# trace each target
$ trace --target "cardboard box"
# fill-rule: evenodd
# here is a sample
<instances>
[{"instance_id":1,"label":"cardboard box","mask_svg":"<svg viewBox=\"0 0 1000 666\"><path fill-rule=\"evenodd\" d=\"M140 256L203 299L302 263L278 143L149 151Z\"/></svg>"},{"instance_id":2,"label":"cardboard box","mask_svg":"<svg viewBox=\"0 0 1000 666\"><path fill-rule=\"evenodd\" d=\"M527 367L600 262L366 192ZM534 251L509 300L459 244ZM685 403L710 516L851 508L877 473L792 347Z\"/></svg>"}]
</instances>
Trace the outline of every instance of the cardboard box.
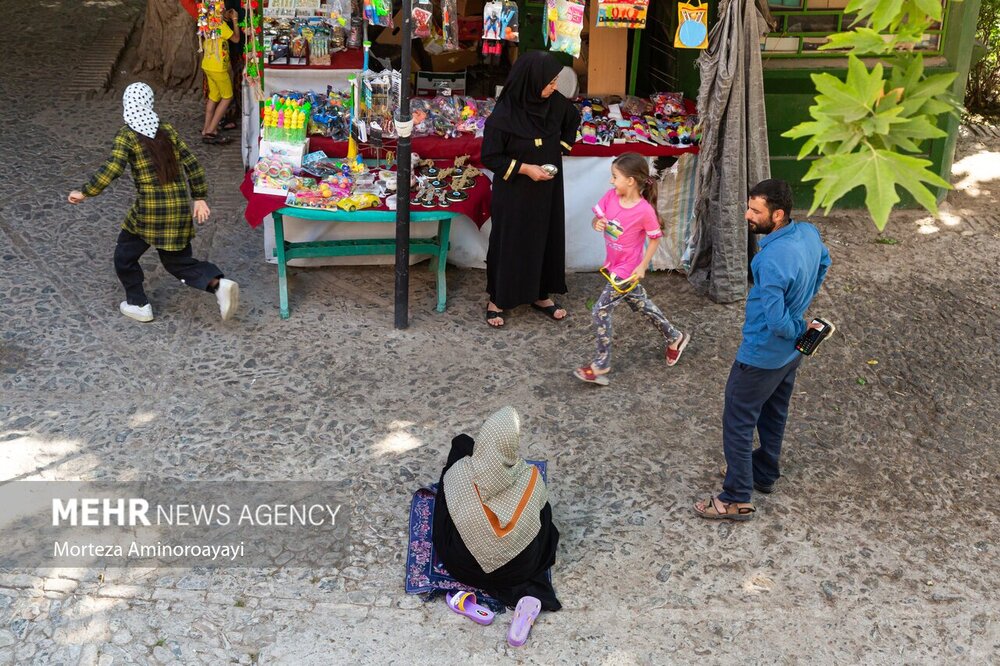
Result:
<instances>
[{"instance_id":1,"label":"cardboard box","mask_svg":"<svg viewBox=\"0 0 1000 666\"><path fill-rule=\"evenodd\" d=\"M475 47L470 48L430 55L431 65L431 70L435 72L459 72L478 63L479 53Z\"/></svg>"},{"instance_id":2,"label":"cardboard box","mask_svg":"<svg viewBox=\"0 0 1000 666\"><path fill-rule=\"evenodd\" d=\"M467 88L467 79L464 71L456 73L446 72L435 72L421 71L416 74L414 90L416 95L427 95L446 94L465 95Z\"/></svg>"},{"instance_id":3,"label":"cardboard box","mask_svg":"<svg viewBox=\"0 0 1000 666\"><path fill-rule=\"evenodd\" d=\"M386 45L401 45L402 41L402 11L396 13L393 19L393 28L385 27L375 40L375 43Z\"/></svg>"}]
</instances>

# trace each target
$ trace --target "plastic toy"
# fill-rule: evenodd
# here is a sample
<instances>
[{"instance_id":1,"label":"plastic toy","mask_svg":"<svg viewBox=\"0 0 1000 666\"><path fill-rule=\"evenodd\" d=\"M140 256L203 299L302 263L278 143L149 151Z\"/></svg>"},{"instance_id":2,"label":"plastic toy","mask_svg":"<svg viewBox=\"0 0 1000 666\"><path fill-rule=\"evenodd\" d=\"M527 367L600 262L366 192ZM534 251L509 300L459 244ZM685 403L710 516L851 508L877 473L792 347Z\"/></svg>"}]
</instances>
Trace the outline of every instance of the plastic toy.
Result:
<instances>
[{"instance_id":1,"label":"plastic toy","mask_svg":"<svg viewBox=\"0 0 1000 666\"><path fill-rule=\"evenodd\" d=\"M357 193L340 200L337 205L342 209L349 212L353 212L362 209L380 205L380 199L373 194L363 193Z\"/></svg>"}]
</instances>

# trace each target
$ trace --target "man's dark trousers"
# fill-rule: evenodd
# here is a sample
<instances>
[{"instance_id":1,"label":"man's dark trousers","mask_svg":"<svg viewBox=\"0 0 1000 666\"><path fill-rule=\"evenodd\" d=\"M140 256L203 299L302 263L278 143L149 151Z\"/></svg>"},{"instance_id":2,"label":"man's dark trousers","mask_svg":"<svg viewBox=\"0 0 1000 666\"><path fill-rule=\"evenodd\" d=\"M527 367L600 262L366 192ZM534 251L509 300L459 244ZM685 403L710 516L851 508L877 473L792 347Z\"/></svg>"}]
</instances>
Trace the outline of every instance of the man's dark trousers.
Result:
<instances>
[{"instance_id":1,"label":"man's dark trousers","mask_svg":"<svg viewBox=\"0 0 1000 666\"><path fill-rule=\"evenodd\" d=\"M753 486L770 486L780 477L779 461L784 430L797 369L802 360L800 356L777 370L759 368L737 361L733 365L726 385L723 418L723 441L727 470L722 492L718 496L723 502L750 503ZM756 428L761 446L753 451L753 436Z\"/></svg>"}]
</instances>

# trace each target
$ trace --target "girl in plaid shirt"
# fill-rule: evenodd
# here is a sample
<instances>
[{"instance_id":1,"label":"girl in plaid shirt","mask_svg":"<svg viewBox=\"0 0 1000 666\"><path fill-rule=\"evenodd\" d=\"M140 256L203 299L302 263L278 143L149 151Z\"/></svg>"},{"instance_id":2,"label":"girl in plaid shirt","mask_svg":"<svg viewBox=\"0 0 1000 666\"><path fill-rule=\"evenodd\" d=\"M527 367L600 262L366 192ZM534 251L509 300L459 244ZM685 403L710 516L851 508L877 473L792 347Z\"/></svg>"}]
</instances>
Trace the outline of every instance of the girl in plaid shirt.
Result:
<instances>
[{"instance_id":1,"label":"girl in plaid shirt","mask_svg":"<svg viewBox=\"0 0 1000 666\"><path fill-rule=\"evenodd\" d=\"M129 211L120 231L114 257L115 270L126 292L126 300L120 303L121 314L141 322L153 321L153 311L143 288L144 275L138 260L151 246L155 247L166 270L189 286L215 294L223 319L228 319L238 307L239 287L236 282L225 278L216 265L193 258L190 240L195 236L188 187L194 200L193 217L200 225L207 221L210 211L205 201L207 190L204 170L171 125L161 122L153 109L153 90L145 83L134 83L126 88L123 101L126 126L121 128L115 137L111 157L81 189L69 193L69 203L77 204L100 193L124 172L126 166L130 166L138 196Z\"/></svg>"}]
</instances>

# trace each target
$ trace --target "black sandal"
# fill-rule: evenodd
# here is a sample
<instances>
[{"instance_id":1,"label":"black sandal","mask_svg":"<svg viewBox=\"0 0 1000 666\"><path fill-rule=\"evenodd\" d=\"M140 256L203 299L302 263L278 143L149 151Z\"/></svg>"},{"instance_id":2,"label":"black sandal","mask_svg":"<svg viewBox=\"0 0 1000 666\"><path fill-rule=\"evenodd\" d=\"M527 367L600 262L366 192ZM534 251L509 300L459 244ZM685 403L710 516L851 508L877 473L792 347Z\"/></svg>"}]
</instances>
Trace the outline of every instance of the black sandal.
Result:
<instances>
[{"instance_id":1,"label":"black sandal","mask_svg":"<svg viewBox=\"0 0 1000 666\"><path fill-rule=\"evenodd\" d=\"M548 306L542 306L535 303L531 303L531 307L547 316L554 321L562 321L567 318L569 313L558 303L553 302L553 304ZM563 310L567 313L562 318L556 318L555 313L559 310Z\"/></svg>"},{"instance_id":2,"label":"black sandal","mask_svg":"<svg viewBox=\"0 0 1000 666\"><path fill-rule=\"evenodd\" d=\"M206 144L219 145L228 145L231 141L230 137L220 136L217 134L211 134L207 135L202 135L202 142Z\"/></svg>"},{"instance_id":3,"label":"black sandal","mask_svg":"<svg viewBox=\"0 0 1000 666\"><path fill-rule=\"evenodd\" d=\"M486 314L486 320L492 328L500 328L504 326L506 322L496 325L489 323L494 320L499 319L503 319L507 316L503 310L492 310L487 307Z\"/></svg>"}]
</instances>

